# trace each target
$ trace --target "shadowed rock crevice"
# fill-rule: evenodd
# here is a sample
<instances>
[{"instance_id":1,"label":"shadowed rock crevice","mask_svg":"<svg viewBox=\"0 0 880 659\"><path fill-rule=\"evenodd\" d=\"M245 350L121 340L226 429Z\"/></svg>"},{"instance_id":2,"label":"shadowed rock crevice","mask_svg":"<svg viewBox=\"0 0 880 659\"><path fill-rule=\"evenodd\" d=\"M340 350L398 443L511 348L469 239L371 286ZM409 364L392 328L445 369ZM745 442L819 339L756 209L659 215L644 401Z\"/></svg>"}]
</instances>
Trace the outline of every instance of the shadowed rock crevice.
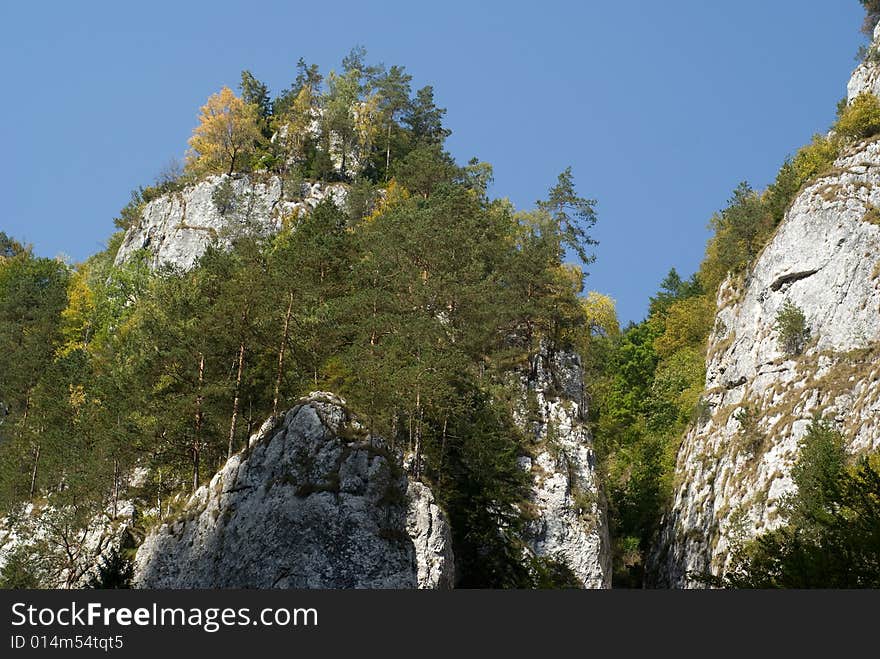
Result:
<instances>
[{"instance_id":1,"label":"shadowed rock crevice","mask_svg":"<svg viewBox=\"0 0 880 659\"><path fill-rule=\"evenodd\" d=\"M819 272L819 269L812 269L804 271L787 274L779 277L769 285L770 290L776 292L781 290L785 286L800 280L802 280L812 276Z\"/></svg>"}]
</instances>

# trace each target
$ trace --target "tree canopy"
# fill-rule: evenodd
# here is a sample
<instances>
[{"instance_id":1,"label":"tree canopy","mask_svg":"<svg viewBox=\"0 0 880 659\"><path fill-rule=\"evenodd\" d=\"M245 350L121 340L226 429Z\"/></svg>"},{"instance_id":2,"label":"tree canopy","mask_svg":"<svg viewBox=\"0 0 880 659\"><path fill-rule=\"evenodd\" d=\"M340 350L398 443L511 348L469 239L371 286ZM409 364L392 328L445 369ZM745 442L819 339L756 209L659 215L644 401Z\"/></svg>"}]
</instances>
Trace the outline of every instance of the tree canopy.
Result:
<instances>
[{"instance_id":1,"label":"tree canopy","mask_svg":"<svg viewBox=\"0 0 880 659\"><path fill-rule=\"evenodd\" d=\"M259 123L260 109L257 105L247 103L235 94L227 87L223 87L220 92L211 96L201 110L198 125L189 141L190 149L186 166L198 174L210 174L231 173L237 169L248 165L262 139Z\"/></svg>"}]
</instances>

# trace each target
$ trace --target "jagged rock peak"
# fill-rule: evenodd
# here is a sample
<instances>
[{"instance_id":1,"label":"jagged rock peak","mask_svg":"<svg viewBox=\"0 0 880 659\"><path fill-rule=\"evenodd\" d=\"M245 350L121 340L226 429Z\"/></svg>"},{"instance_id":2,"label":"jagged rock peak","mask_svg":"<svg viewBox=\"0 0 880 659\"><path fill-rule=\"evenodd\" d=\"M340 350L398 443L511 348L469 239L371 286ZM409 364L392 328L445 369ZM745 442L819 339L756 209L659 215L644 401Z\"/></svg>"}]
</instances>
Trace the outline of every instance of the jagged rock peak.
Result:
<instances>
[{"instance_id":1,"label":"jagged rock peak","mask_svg":"<svg viewBox=\"0 0 880 659\"><path fill-rule=\"evenodd\" d=\"M370 437L350 415L341 399L326 393L314 393L281 417L269 419L241 453L235 454L215 476L190 497L177 518L152 531L140 546L135 561L135 584L143 588L452 588L454 571L450 526L427 486L409 480L380 438Z\"/></svg>"},{"instance_id":2,"label":"jagged rock peak","mask_svg":"<svg viewBox=\"0 0 880 659\"><path fill-rule=\"evenodd\" d=\"M525 369L518 374L524 403L517 415L518 424L534 442L536 455L520 457L520 466L531 475L531 513L524 540L529 550L538 557L554 559L566 567L584 588L609 588L611 584L611 558L607 511L598 480L591 435L586 425L586 405L584 397L583 366L576 352L557 349L545 340Z\"/></svg>"},{"instance_id":3,"label":"jagged rock peak","mask_svg":"<svg viewBox=\"0 0 880 659\"><path fill-rule=\"evenodd\" d=\"M129 228L114 260L117 265L127 261L139 250L146 250L150 266L154 268L167 264L184 270L192 268L210 244L228 245L235 236L245 231L269 234L278 232L282 227L283 218L297 215L313 208L328 197L340 205L344 203L348 187L344 184L304 183L292 186L278 176L262 174L210 176L177 192L168 193L147 203L141 213L140 221Z\"/></svg>"}]
</instances>

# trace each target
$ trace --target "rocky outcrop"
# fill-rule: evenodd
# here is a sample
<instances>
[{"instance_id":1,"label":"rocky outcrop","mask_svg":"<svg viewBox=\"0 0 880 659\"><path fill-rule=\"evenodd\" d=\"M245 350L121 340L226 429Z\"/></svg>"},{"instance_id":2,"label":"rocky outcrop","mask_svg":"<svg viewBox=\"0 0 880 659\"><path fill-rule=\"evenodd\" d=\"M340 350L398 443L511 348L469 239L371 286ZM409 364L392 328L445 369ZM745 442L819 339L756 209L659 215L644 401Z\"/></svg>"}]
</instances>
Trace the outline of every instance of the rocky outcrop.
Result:
<instances>
[{"instance_id":1,"label":"rocky outcrop","mask_svg":"<svg viewBox=\"0 0 880 659\"><path fill-rule=\"evenodd\" d=\"M880 60L878 46L880 42L880 23L874 28L873 41L864 60L853 73L847 87L847 101L852 102L859 94L868 93L880 96Z\"/></svg>"},{"instance_id":2,"label":"rocky outcrop","mask_svg":"<svg viewBox=\"0 0 880 659\"><path fill-rule=\"evenodd\" d=\"M271 234L280 230L284 219L309 210L328 197L340 204L344 203L347 187L341 184L304 183L287 190L281 177L266 175L224 175L209 177L180 191L164 195L146 204L142 211L140 221L127 231L116 257L117 265L129 260L140 250L146 250L149 264L153 269L165 264L186 270L193 266L211 244L227 245L238 235L244 232Z\"/></svg>"},{"instance_id":3,"label":"rocky outcrop","mask_svg":"<svg viewBox=\"0 0 880 659\"><path fill-rule=\"evenodd\" d=\"M37 585L43 588L84 588L98 575L98 568L115 552L121 552L135 543L131 533L134 525L135 507L131 501L119 501L114 509L100 510L86 510L70 505L55 505L51 496L48 501L39 504L29 503L0 519L0 573L12 560L34 580L30 587Z\"/></svg>"},{"instance_id":4,"label":"rocky outcrop","mask_svg":"<svg viewBox=\"0 0 880 659\"><path fill-rule=\"evenodd\" d=\"M529 521L524 539L529 549L536 556L555 560L563 564L585 588L609 588L611 581L611 560L606 508L598 483L591 435L585 423L586 407L584 399L583 370L579 356L573 352L555 350L545 343L540 351L530 359L529 369L519 374L525 404L517 415L517 422L528 434L536 447L534 455L520 457L520 465L530 473L532 481Z\"/></svg>"},{"instance_id":5,"label":"rocky outcrop","mask_svg":"<svg viewBox=\"0 0 880 659\"><path fill-rule=\"evenodd\" d=\"M177 518L150 533L137 551L135 583L144 588L450 588L454 576L450 526L428 487L408 479L380 439L369 437L347 413L343 401L329 394L313 394L281 418L268 421L243 452L234 455L208 485L201 487L186 501Z\"/></svg>"},{"instance_id":6,"label":"rocky outcrop","mask_svg":"<svg viewBox=\"0 0 880 659\"><path fill-rule=\"evenodd\" d=\"M677 459L674 506L665 521L653 562L659 585L698 586L692 574L723 571L732 548L744 540L784 523L779 510L780 499L794 488L789 472L797 456L798 444L816 411L834 420L854 453L880 448L880 188L880 141L859 144L838 160L833 169L800 192L774 236L744 280L729 280L720 288L716 324L709 341L703 417L686 436ZM789 356L782 351L775 325L777 314L787 299L803 312L811 337L802 356ZM850 85L851 93L867 84L863 64Z\"/></svg>"}]
</instances>

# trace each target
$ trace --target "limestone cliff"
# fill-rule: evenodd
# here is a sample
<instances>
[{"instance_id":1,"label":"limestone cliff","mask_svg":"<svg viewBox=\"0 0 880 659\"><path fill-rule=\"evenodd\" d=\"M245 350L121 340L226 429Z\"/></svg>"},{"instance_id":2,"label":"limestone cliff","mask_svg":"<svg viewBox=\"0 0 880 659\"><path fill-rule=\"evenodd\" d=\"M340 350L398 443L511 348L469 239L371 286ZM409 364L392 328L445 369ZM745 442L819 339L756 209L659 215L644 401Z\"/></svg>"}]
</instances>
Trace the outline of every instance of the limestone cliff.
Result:
<instances>
[{"instance_id":1,"label":"limestone cliff","mask_svg":"<svg viewBox=\"0 0 880 659\"><path fill-rule=\"evenodd\" d=\"M141 588L452 588L454 573L450 529L446 517L425 485L409 481L380 439L368 437L348 414L342 401L329 394L313 394L278 420L270 419L242 452L235 454L207 485L200 488L185 502L176 518L150 533L141 545L135 559L135 583Z\"/></svg>"},{"instance_id":2,"label":"limestone cliff","mask_svg":"<svg viewBox=\"0 0 880 659\"><path fill-rule=\"evenodd\" d=\"M585 588L609 588L611 580L611 558L607 514L597 478L591 434L585 424L586 408L584 397L583 370L580 359L575 352L554 350L545 342L540 351L530 359L529 368L518 376L526 403L517 420L537 446L535 456L520 458L521 467L529 471L532 481L530 522L527 527L525 542L536 556L555 559L567 567Z\"/></svg>"},{"instance_id":3,"label":"limestone cliff","mask_svg":"<svg viewBox=\"0 0 880 659\"><path fill-rule=\"evenodd\" d=\"M834 419L853 453L880 448L880 212L880 140L855 145L836 162L833 169L800 191L774 236L743 280L727 280L719 290L717 319L709 341L704 416L686 436L677 459L674 505L663 526L654 561L658 585L697 586L690 573L719 572L724 568L732 546L784 522L779 513L780 498L794 489L790 474L799 443L815 411ZM802 310L812 337L803 354L792 358L781 351L774 320L786 299ZM849 86L850 99L865 91L880 93L880 67L869 60L857 69Z\"/></svg>"},{"instance_id":4,"label":"limestone cliff","mask_svg":"<svg viewBox=\"0 0 880 659\"><path fill-rule=\"evenodd\" d=\"M98 575L99 567L115 552L123 552L135 543L132 533L135 525L136 508L132 501L119 501L114 508L86 511L70 505L54 505L51 499L28 504L0 519L0 572L11 563L18 563L35 581L42 588L84 588Z\"/></svg>"},{"instance_id":5,"label":"limestone cliff","mask_svg":"<svg viewBox=\"0 0 880 659\"><path fill-rule=\"evenodd\" d=\"M137 250L146 250L150 266L154 268L164 264L184 269L190 269L211 244L226 245L241 232L254 232L265 235L280 231L284 217L293 217L312 208L328 197L340 204L344 202L347 186L341 184L303 183L290 188L279 176L253 175L212 176L179 191L164 195L146 204L141 213L141 220L128 229L116 257L116 265L129 260Z\"/></svg>"},{"instance_id":6,"label":"limestone cliff","mask_svg":"<svg viewBox=\"0 0 880 659\"><path fill-rule=\"evenodd\" d=\"M872 93L880 97L880 66L878 66L878 44L880 44L880 22L874 29L873 42L865 59L853 73L847 87L847 99L850 103L859 95L863 93Z\"/></svg>"}]
</instances>

